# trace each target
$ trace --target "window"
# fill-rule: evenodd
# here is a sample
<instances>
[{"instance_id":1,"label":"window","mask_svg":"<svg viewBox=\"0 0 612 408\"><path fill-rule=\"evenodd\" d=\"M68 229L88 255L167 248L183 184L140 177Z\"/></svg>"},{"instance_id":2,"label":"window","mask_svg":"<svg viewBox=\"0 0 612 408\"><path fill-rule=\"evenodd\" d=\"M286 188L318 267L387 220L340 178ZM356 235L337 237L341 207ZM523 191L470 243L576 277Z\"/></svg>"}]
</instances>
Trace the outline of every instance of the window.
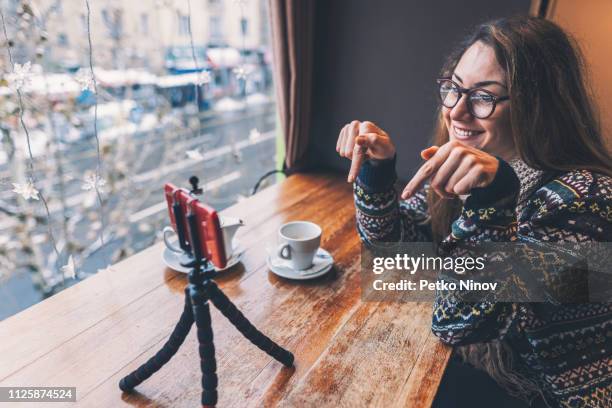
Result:
<instances>
[{"instance_id":1,"label":"window","mask_svg":"<svg viewBox=\"0 0 612 408\"><path fill-rule=\"evenodd\" d=\"M101 12L103 22L107 31L107 36L114 40L118 41L122 38L123 34L123 10L119 8L115 8L109 9L104 7ZM90 21L90 24L94 24L96 22Z\"/></svg>"},{"instance_id":2,"label":"window","mask_svg":"<svg viewBox=\"0 0 612 408\"><path fill-rule=\"evenodd\" d=\"M248 19L244 18L242 18L240 22L241 30L241 34L243 35L247 35L248 33Z\"/></svg>"},{"instance_id":3,"label":"window","mask_svg":"<svg viewBox=\"0 0 612 408\"><path fill-rule=\"evenodd\" d=\"M146 35L149 33L149 29L148 14L144 13L142 13L140 17L141 33Z\"/></svg>"},{"instance_id":4,"label":"window","mask_svg":"<svg viewBox=\"0 0 612 408\"><path fill-rule=\"evenodd\" d=\"M52 12L47 16L48 41L44 58L31 61L32 83L46 83L50 86L28 91L23 120L31 137L32 158L31 162L18 115L16 93L0 81L0 181L0 249L0 320L44 299L161 240L160 231L169 224L162 189L165 182L189 188L188 177L198 176L205 191L203 200L220 211L249 195L261 175L278 167L277 158L276 108L269 60L256 56L270 53L268 42L250 23L267 19L266 0L250 0L242 16L237 7L224 7L233 0L221 0L213 11L207 2L191 2L194 27L192 49L187 10L169 1L142 3L142 8L111 0L98 0L91 14L92 55L98 93L94 96L86 31L86 7L80 2L64 7L62 15ZM37 33L39 16L26 21L5 10L9 36L19 31ZM49 223L41 200L25 199L30 163L35 170L34 188L44 195L50 214ZM37 43L22 38L15 46L20 58L37 53ZM100 182L96 178L97 160L96 133L100 144ZM74 265L75 280L71 276L68 266ZM97 122L93 118L97 100ZM253 49L242 49L246 43Z\"/></svg>"},{"instance_id":5,"label":"window","mask_svg":"<svg viewBox=\"0 0 612 408\"><path fill-rule=\"evenodd\" d=\"M209 22L210 20L210 32L209 37L210 35L211 42L219 43L223 43L223 38L221 20L219 16L211 16Z\"/></svg>"},{"instance_id":6,"label":"window","mask_svg":"<svg viewBox=\"0 0 612 408\"><path fill-rule=\"evenodd\" d=\"M178 34L182 36L189 36L189 16L181 14L180 12L177 12L178 22Z\"/></svg>"},{"instance_id":7,"label":"window","mask_svg":"<svg viewBox=\"0 0 612 408\"><path fill-rule=\"evenodd\" d=\"M67 35L64 33L59 33L57 39L59 47L60 46L64 47L69 45L69 43Z\"/></svg>"}]
</instances>

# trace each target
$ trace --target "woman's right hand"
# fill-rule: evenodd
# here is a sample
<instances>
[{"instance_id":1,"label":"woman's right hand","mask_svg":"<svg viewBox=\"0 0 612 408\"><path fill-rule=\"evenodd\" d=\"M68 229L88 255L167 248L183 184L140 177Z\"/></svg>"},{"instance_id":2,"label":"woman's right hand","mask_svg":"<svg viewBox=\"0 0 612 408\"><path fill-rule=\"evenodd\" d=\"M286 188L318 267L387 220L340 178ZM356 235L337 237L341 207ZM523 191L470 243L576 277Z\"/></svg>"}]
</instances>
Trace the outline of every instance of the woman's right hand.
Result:
<instances>
[{"instance_id":1,"label":"woman's right hand","mask_svg":"<svg viewBox=\"0 0 612 408\"><path fill-rule=\"evenodd\" d=\"M350 159L352 162L347 181L350 183L354 182L359 172L359 170L364 160L369 159L379 160L392 159L395 155L396 149L388 134L373 123L368 121L361 122L355 120L343 127L338 138L336 149L340 156Z\"/></svg>"}]
</instances>

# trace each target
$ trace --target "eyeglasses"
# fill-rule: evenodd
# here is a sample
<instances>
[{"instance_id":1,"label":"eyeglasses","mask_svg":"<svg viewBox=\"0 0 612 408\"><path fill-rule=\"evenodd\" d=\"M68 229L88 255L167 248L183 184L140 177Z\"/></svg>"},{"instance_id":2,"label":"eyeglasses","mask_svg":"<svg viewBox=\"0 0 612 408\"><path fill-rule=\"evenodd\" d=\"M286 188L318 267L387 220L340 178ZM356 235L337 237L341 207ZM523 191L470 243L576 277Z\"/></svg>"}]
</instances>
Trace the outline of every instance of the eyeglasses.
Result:
<instances>
[{"instance_id":1,"label":"eyeglasses","mask_svg":"<svg viewBox=\"0 0 612 408\"><path fill-rule=\"evenodd\" d=\"M475 117L481 119L485 119L492 115L495 110L497 102L510 99L509 96L497 96L487 90L480 88L463 88L449 78L440 78L436 80L439 85L439 95L441 104L448 108L452 108L456 106L463 94L467 94L467 107L469 112Z\"/></svg>"}]
</instances>

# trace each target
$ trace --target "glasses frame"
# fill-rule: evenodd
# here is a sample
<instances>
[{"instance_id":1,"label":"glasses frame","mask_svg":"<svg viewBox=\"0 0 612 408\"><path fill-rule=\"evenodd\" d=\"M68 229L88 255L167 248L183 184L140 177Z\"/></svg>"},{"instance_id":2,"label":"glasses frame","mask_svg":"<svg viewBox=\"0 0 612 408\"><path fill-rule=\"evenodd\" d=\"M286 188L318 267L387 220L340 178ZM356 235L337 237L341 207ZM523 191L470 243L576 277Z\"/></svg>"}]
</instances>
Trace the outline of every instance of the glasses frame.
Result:
<instances>
[{"instance_id":1,"label":"glasses frame","mask_svg":"<svg viewBox=\"0 0 612 408\"><path fill-rule=\"evenodd\" d=\"M451 82L456 88L458 90L459 96L456 101L452 106L448 106L444 104L441 96L439 87L437 93L441 105L450 109L454 108L461 99L464 94L468 96L467 101L467 107L470 114L475 117L479 119L485 119L491 116L495 111L497 103L501 101L509 100L511 98L508 96L498 96L486 89L480 87L470 88L464 88L450 78L437 78L436 82L439 86L443 82ZM486 93L493 98L493 106L490 113L483 117L476 115L473 108L470 95L477 91L481 91Z\"/></svg>"}]
</instances>

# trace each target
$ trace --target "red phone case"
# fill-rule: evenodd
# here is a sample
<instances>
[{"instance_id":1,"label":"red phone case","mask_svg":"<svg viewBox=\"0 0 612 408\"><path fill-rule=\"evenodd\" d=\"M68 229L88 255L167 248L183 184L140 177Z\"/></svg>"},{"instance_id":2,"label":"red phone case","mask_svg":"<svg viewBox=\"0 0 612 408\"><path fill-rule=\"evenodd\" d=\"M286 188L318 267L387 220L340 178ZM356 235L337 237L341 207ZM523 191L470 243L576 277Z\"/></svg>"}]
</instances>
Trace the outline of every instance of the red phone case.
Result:
<instances>
[{"instance_id":1,"label":"red phone case","mask_svg":"<svg viewBox=\"0 0 612 408\"><path fill-rule=\"evenodd\" d=\"M218 215L214 209L192 197L187 204L196 216L201 243L201 249L203 254L218 268L224 268L227 263L222 232ZM194 241L190 237L190 242Z\"/></svg>"},{"instance_id":2,"label":"red phone case","mask_svg":"<svg viewBox=\"0 0 612 408\"><path fill-rule=\"evenodd\" d=\"M186 233L186 238L193 248L193 240L190 235L188 226L187 217L188 213L193 212L196 217L201 245L200 246L201 253L218 268L223 268L227 265L227 260L219 218L217 212L212 208L200 202L185 189L177 187L171 183L165 183L164 190L171 224L173 229L177 232L177 221L174 214L173 207L175 200L178 201L184 215L182 220L178 220L183 226Z\"/></svg>"},{"instance_id":3,"label":"red phone case","mask_svg":"<svg viewBox=\"0 0 612 408\"><path fill-rule=\"evenodd\" d=\"M164 187L165 196L167 204L168 211L171 223L171 225L175 232L178 232L173 207L175 200L179 201L183 214L187 214L186 200L190 198L189 193L186 189L176 187L176 186L171 183L166 183ZM188 231L187 226L186 218L182 220L183 222L184 231Z\"/></svg>"}]
</instances>

